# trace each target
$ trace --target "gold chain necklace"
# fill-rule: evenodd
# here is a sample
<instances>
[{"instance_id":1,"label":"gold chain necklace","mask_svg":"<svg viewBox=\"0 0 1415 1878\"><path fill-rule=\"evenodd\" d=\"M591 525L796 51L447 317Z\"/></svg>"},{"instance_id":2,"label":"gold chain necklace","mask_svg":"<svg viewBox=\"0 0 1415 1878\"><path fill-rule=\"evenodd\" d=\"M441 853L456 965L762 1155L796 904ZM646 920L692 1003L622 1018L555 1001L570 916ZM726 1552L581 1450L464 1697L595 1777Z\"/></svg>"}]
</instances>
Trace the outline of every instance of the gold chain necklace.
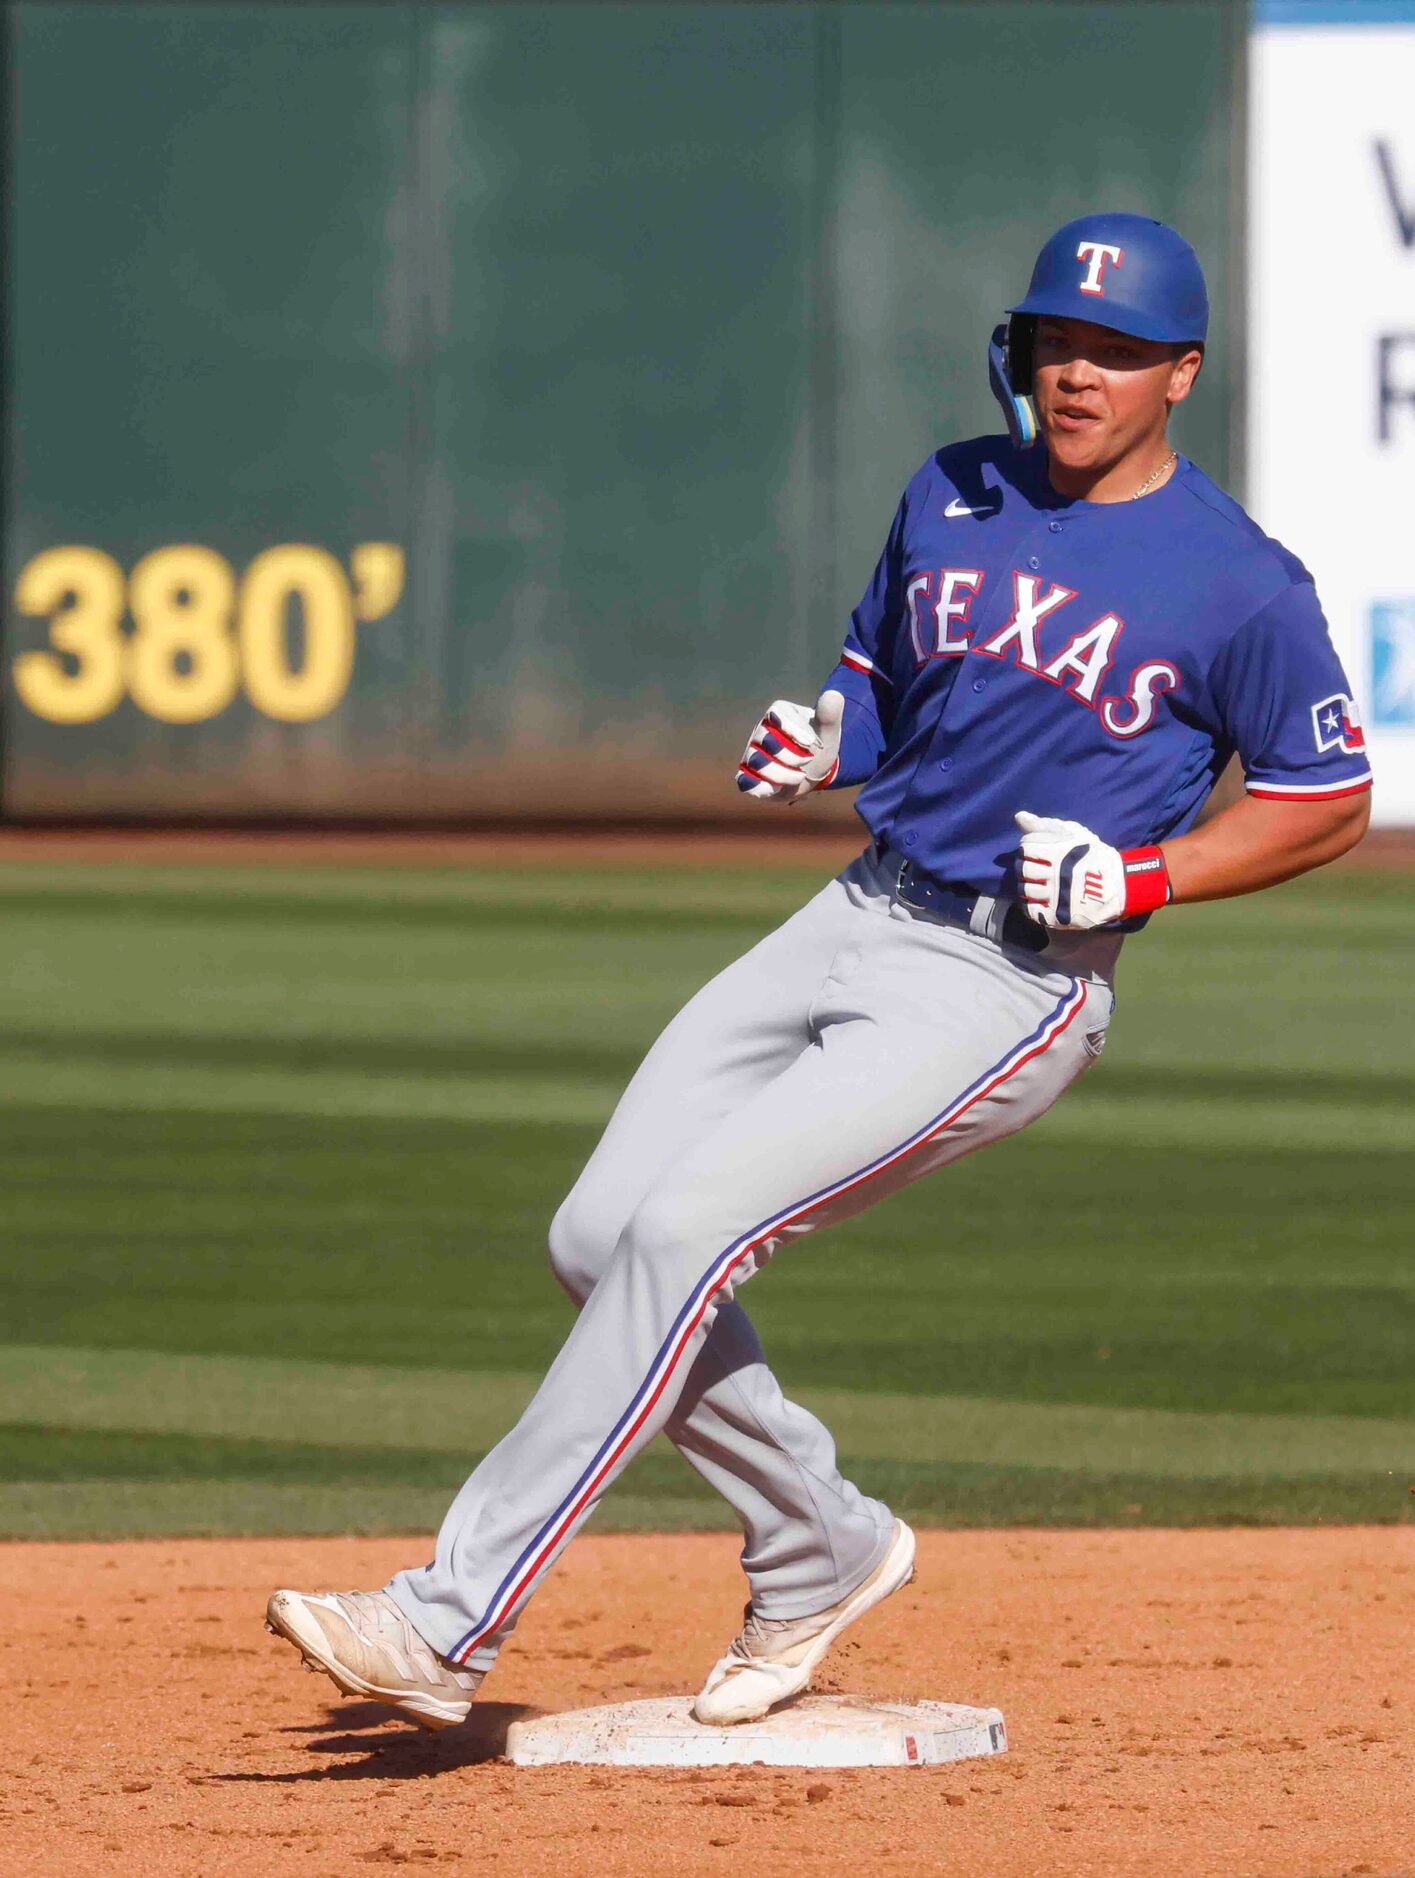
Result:
<instances>
[{"instance_id":1,"label":"gold chain necklace","mask_svg":"<svg viewBox=\"0 0 1415 1878\"><path fill-rule=\"evenodd\" d=\"M1177 451L1171 450L1168 456L1134 493L1131 500L1137 500L1144 496L1149 490L1171 467L1177 460Z\"/></svg>"}]
</instances>

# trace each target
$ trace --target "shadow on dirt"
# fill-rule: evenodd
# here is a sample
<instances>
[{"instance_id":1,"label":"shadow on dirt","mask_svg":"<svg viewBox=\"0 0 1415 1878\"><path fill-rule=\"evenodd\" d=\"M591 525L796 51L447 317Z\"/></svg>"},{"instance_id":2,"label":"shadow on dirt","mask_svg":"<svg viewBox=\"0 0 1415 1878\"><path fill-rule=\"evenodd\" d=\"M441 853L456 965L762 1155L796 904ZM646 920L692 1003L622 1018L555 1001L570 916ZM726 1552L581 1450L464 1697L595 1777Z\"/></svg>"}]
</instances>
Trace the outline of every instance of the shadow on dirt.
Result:
<instances>
[{"instance_id":1,"label":"shadow on dirt","mask_svg":"<svg viewBox=\"0 0 1415 1878\"><path fill-rule=\"evenodd\" d=\"M543 1712L531 1706L496 1702L477 1703L465 1724L435 1734L400 1722L380 1704L357 1702L332 1707L323 1721L307 1726L282 1729L283 1734L307 1736L303 1751L312 1756L337 1757L328 1764L293 1767L282 1771L213 1773L209 1784L278 1785L356 1779L397 1780L423 1778L495 1760L504 1754L510 1725Z\"/></svg>"}]
</instances>

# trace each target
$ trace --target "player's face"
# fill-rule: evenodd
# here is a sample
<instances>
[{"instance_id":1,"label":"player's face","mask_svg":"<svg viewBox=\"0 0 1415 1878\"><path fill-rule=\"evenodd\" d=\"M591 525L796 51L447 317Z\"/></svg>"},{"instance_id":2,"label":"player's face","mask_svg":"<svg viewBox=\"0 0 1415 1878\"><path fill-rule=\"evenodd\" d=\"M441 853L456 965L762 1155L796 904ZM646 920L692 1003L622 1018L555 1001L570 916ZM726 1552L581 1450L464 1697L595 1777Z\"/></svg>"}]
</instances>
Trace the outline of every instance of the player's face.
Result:
<instances>
[{"instance_id":1,"label":"player's face","mask_svg":"<svg viewBox=\"0 0 1415 1878\"><path fill-rule=\"evenodd\" d=\"M1142 340L1101 325L1073 319L1043 317L1038 320L1034 343L1034 393L1040 423L1053 465L1063 483L1086 484L1115 471L1122 479L1131 465L1142 466L1140 481L1162 453L1165 425L1170 407L1187 396L1202 357L1196 348L1181 353L1174 345Z\"/></svg>"}]
</instances>

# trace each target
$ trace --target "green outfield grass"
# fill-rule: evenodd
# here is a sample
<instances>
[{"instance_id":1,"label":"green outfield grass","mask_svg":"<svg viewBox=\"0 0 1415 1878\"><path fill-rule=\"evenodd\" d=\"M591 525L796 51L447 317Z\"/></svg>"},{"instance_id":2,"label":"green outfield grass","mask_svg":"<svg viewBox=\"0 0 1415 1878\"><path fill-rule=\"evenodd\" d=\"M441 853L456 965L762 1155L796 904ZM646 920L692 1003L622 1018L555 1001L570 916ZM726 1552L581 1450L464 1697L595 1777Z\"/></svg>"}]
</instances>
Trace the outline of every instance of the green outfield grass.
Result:
<instances>
[{"instance_id":1,"label":"green outfield grass","mask_svg":"<svg viewBox=\"0 0 1415 1878\"><path fill-rule=\"evenodd\" d=\"M423 1530L526 1398L571 1318L544 1262L545 1226L643 1048L686 995L812 890L807 869L592 872L9 865L0 881L8 969L0 977L4 1310L0 1317L0 1535ZM1174 910L1127 948L1108 1056L1041 1125L782 1257L745 1295L785 1383L829 1419L853 1477L917 1519L945 1524L1408 1520L1415 1477L1415 985L1408 970L1410 877L1348 871L1226 906ZM722 1509L670 1451L651 1451L597 1516L602 1526L714 1526Z\"/></svg>"}]
</instances>

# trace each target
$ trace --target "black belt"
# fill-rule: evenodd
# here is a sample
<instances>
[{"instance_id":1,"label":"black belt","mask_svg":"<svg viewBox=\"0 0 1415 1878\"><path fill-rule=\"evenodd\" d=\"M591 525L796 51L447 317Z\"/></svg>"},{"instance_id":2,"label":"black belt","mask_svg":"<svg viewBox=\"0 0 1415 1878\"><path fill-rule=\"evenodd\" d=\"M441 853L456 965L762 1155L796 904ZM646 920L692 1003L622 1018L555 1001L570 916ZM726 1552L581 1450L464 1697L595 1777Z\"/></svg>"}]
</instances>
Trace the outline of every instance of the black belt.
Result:
<instances>
[{"instance_id":1,"label":"black belt","mask_svg":"<svg viewBox=\"0 0 1415 1878\"><path fill-rule=\"evenodd\" d=\"M913 863L906 860L900 868L896 890L899 901L969 928L980 896L977 891L952 886L936 879ZM1000 935L1005 942L1035 952L1043 951L1049 943L1049 933L1030 919L1020 906L1015 903L1007 907Z\"/></svg>"}]
</instances>

